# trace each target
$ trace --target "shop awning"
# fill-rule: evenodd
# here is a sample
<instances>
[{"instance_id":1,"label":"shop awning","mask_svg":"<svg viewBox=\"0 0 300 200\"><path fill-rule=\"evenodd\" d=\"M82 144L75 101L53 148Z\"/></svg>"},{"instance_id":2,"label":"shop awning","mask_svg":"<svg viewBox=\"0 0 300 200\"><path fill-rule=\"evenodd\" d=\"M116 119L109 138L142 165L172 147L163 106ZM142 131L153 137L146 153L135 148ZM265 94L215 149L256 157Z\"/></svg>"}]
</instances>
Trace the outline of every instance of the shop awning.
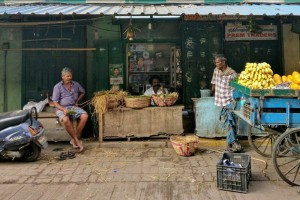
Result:
<instances>
[{"instance_id":1,"label":"shop awning","mask_svg":"<svg viewBox=\"0 0 300 200\"><path fill-rule=\"evenodd\" d=\"M193 4L187 5L168 5L170 4L162 5L124 5L108 4L94 5L82 4L78 5L70 4L65 5L63 4L31 4L27 5L4 5L0 6L0 15L121 15L156 15L160 16L167 15L217 15L237 15L246 16L250 15L259 16L290 16L288 15L296 16L300 16L300 4L241 4L229 5L225 4L219 5L197 5Z\"/></svg>"}]
</instances>

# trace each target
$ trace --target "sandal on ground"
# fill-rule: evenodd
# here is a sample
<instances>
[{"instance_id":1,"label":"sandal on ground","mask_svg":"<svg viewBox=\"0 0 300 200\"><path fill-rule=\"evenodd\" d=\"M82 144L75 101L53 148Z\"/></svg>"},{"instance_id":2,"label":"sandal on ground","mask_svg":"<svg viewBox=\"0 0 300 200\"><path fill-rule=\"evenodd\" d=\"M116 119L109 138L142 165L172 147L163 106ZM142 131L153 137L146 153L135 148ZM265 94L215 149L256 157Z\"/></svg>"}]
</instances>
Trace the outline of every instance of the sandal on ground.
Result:
<instances>
[{"instance_id":1,"label":"sandal on ground","mask_svg":"<svg viewBox=\"0 0 300 200\"><path fill-rule=\"evenodd\" d=\"M75 152L71 151L69 151L68 154L68 158L71 159L75 158L76 156Z\"/></svg>"},{"instance_id":2,"label":"sandal on ground","mask_svg":"<svg viewBox=\"0 0 300 200\"><path fill-rule=\"evenodd\" d=\"M55 148L51 151L63 151L65 149L60 147L59 148Z\"/></svg>"},{"instance_id":3,"label":"sandal on ground","mask_svg":"<svg viewBox=\"0 0 300 200\"><path fill-rule=\"evenodd\" d=\"M233 143L228 145L225 151L229 152L230 153L241 153L243 150L242 146L238 143L236 141L234 142Z\"/></svg>"},{"instance_id":4,"label":"sandal on ground","mask_svg":"<svg viewBox=\"0 0 300 200\"><path fill-rule=\"evenodd\" d=\"M68 156L68 153L66 152L61 152L59 156L59 160L66 160Z\"/></svg>"}]
</instances>

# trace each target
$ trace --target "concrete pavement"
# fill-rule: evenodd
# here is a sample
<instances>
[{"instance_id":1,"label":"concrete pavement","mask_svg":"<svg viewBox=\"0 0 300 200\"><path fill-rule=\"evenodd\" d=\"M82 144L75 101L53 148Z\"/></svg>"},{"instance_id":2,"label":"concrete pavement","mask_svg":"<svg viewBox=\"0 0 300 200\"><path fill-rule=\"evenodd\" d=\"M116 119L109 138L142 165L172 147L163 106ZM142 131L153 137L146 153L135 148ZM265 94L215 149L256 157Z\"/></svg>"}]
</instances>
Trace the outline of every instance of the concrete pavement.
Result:
<instances>
[{"instance_id":1,"label":"concrete pavement","mask_svg":"<svg viewBox=\"0 0 300 200\"><path fill-rule=\"evenodd\" d=\"M299 199L300 191L299 187L291 187L280 179L273 168L272 161L260 156L249 148L246 147L246 153L257 159L252 159L252 178L249 185L249 190L247 194L218 190L216 184L216 165L222 154L218 152L223 150L225 146L225 140L200 140L201 149L192 157L179 157L170 145L164 141L128 142L106 142L100 147L97 141L85 141L86 151L75 158L62 161L56 160L61 151L52 151L58 148L65 151L72 150L68 143L52 143L47 150L43 151L39 161L31 163L4 161L0 162L0 199L31 199L102 199L126 199L130 200L155 199L215 199L241 199L248 200L262 199L266 200Z\"/></svg>"}]
</instances>

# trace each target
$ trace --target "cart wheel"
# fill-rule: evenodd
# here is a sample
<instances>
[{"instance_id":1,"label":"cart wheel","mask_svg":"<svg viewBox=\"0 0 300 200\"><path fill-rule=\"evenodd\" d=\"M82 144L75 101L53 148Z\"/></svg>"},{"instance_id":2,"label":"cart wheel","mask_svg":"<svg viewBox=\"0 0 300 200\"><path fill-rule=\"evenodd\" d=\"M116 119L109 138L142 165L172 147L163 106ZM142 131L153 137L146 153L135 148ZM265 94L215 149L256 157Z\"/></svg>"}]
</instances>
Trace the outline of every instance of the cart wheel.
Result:
<instances>
[{"instance_id":1,"label":"cart wheel","mask_svg":"<svg viewBox=\"0 0 300 200\"><path fill-rule=\"evenodd\" d=\"M255 127L249 126L248 131L248 139L249 143L254 150L261 155L267 157L271 157L272 153L273 146L276 140L281 133L278 126L276 129L269 128L268 126L263 125L261 126L253 126Z\"/></svg>"},{"instance_id":2,"label":"cart wheel","mask_svg":"<svg viewBox=\"0 0 300 200\"><path fill-rule=\"evenodd\" d=\"M300 129L290 129L280 136L276 141L274 145L274 149L272 153L272 157L274 166L279 176L287 183L293 186L300 186Z\"/></svg>"}]
</instances>

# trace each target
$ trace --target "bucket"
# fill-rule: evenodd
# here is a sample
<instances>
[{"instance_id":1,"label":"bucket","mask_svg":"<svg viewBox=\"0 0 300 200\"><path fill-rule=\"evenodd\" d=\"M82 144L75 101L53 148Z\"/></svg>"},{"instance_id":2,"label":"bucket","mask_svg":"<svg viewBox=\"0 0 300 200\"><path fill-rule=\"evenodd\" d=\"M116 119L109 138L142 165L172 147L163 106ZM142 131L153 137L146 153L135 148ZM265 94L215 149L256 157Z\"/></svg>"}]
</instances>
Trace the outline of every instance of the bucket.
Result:
<instances>
[{"instance_id":1,"label":"bucket","mask_svg":"<svg viewBox=\"0 0 300 200\"><path fill-rule=\"evenodd\" d=\"M201 90L200 91L201 97L210 97L211 95L211 90L209 89L203 89Z\"/></svg>"}]
</instances>

